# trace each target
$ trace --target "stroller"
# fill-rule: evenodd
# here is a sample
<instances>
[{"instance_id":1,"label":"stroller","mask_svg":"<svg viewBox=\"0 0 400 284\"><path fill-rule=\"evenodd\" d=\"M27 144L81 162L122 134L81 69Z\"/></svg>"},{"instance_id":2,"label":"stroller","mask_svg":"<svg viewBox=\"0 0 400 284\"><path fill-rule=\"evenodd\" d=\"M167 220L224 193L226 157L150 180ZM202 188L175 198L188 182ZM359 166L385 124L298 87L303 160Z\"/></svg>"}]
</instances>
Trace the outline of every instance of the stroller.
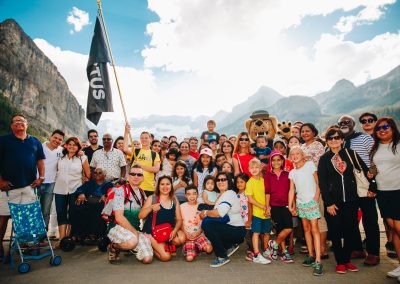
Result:
<instances>
[{"instance_id":1,"label":"stroller","mask_svg":"<svg viewBox=\"0 0 400 284\"><path fill-rule=\"evenodd\" d=\"M5 263L9 261L12 270L15 266L13 257L15 252L18 252L21 259L21 262L18 267L18 273L27 273L30 269L30 264L26 261L31 260L40 260L46 257L50 256L50 265L57 266L61 264L62 260L61 256L55 255L50 241L47 236L45 223L43 217L39 200L36 198L35 202L28 204L17 204L13 203L8 200L8 204L10 209L10 213L12 220L12 229L10 238L9 253L5 259ZM45 243L43 247L41 241L47 239L47 243ZM42 249L43 253L39 253Z\"/></svg>"}]
</instances>

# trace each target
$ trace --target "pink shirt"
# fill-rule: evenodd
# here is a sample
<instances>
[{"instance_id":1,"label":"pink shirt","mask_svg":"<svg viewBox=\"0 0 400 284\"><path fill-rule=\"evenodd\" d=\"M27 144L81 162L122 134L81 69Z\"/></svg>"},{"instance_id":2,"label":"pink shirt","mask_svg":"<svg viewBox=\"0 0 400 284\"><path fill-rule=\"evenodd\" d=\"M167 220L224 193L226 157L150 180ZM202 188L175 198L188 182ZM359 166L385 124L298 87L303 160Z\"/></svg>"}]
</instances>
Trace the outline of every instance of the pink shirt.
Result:
<instances>
[{"instance_id":1,"label":"pink shirt","mask_svg":"<svg viewBox=\"0 0 400 284\"><path fill-rule=\"evenodd\" d=\"M190 205L187 201L186 203L183 203L180 207L183 220L183 229L186 235L189 240L193 240L197 238L202 232L201 225L201 219L199 215L201 213L197 210L198 204L194 205Z\"/></svg>"}]
</instances>

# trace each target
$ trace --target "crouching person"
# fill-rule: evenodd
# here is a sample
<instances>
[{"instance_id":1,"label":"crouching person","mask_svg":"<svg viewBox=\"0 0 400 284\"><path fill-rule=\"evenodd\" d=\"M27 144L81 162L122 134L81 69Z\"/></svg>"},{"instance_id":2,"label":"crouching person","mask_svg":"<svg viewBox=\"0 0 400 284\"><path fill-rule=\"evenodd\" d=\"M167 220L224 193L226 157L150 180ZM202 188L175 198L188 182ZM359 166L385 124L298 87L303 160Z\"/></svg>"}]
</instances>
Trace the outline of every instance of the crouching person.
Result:
<instances>
[{"instance_id":1,"label":"crouching person","mask_svg":"<svg viewBox=\"0 0 400 284\"><path fill-rule=\"evenodd\" d=\"M183 247L183 252L186 257L186 260L189 262L193 261L195 257L203 251L209 254L212 252L212 246L209 240L205 236L201 228L201 224L200 211L198 211L198 207L199 203L197 202L198 196L198 190L196 186L190 183L185 189L185 195L188 202L181 204L181 212L183 220L183 230L186 235L186 241Z\"/></svg>"},{"instance_id":2,"label":"crouching person","mask_svg":"<svg viewBox=\"0 0 400 284\"><path fill-rule=\"evenodd\" d=\"M106 205L103 211L103 215L110 216L114 223L108 233L108 237L111 242L109 246L109 259L110 263L115 264L120 262L119 255L120 250L133 250L136 254L136 258L143 263L151 263L153 258L153 251L150 240L144 234L138 231L140 222L138 217L138 213L145 203L146 197L144 191L138 187L143 180L143 170L138 166L133 166L130 170L128 177L128 182L124 185L112 189L108 194Z\"/></svg>"}]
</instances>

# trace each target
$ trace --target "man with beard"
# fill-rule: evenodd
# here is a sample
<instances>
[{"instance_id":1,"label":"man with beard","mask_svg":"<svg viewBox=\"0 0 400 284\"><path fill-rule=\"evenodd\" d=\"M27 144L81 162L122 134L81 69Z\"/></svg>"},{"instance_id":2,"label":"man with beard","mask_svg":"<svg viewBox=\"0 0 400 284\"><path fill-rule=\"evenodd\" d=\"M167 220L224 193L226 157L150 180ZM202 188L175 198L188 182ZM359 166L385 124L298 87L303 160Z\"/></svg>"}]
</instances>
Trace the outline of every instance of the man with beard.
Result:
<instances>
[{"instance_id":1,"label":"man with beard","mask_svg":"<svg viewBox=\"0 0 400 284\"><path fill-rule=\"evenodd\" d=\"M94 129L92 129L88 131L88 137L90 144L90 146L83 149L84 152L88 159L89 165L91 161L93 156L93 153L98 150L103 148L102 146L98 144L98 132Z\"/></svg>"},{"instance_id":2,"label":"man with beard","mask_svg":"<svg viewBox=\"0 0 400 284\"><path fill-rule=\"evenodd\" d=\"M364 264L373 266L379 264L380 260L379 255L380 242L379 235L378 217L375 199L376 194L370 191L369 190L367 196L359 198L359 205L362 212L362 221L366 236L366 248L368 255L365 259ZM371 164L369 156L374 142L373 138L367 134L355 131L355 119L348 115L344 115L339 119L338 124L345 137L344 147L352 149L360 156L367 166L369 168ZM361 235L359 235L357 243L352 254L352 258L363 258L366 256L362 246Z\"/></svg>"}]
</instances>

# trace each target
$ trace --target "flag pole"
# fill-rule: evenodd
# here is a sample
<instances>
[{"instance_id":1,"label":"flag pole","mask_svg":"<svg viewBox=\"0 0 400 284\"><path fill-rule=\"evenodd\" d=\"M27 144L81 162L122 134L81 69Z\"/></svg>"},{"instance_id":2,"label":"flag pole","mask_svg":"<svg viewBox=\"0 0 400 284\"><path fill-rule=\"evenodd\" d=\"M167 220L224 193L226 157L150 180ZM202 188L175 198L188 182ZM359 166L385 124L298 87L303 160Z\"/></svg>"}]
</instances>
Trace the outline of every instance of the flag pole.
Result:
<instances>
[{"instance_id":1,"label":"flag pole","mask_svg":"<svg viewBox=\"0 0 400 284\"><path fill-rule=\"evenodd\" d=\"M125 123L128 123L128 121L124 103L120 88L119 82L116 70L114 59L113 57L110 43L107 30L104 19L102 11L101 2L101 0L97 0L98 7L100 16L104 30L106 38L106 41L109 53L111 59L111 63L113 68L114 75L115 77L119 95L125 120ZM132 139L130 136L131 139L130 139L132 143Z\"/></svg>"}]
</instances>

